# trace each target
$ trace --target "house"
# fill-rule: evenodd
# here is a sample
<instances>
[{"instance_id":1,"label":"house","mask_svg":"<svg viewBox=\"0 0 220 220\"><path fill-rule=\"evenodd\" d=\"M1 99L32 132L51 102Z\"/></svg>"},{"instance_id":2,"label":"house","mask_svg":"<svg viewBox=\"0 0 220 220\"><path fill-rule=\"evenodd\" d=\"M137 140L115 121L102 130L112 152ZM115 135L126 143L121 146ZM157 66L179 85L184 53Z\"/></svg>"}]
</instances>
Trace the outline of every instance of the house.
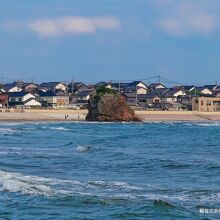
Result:
<instances>
[{"instance_id":1,"label":"house","mask_svg":"<svg viewBox=\"0 0 220 220\"><path fill-rule=\"evenodd\" d=\"M87 90L85 91L80 91L74 94L70 97L70 103L74 104L73 103L77 104L75 103L79 102L83 102L82 101L87 104L88 104L88 101L92 92L93 91Z\"/></svg>"},{"instance_id":2,"label":"house","mask_svg":"<svg viewBox=\"0 0 220 220\"><path fill-rule=\"evenodd\" d=\"M213 91L212 93L212 90L206 87L195 87L195 89L190 91L193 93L198 94L208 95L212 95Z\"/></svg>"},{"instance_id":3,"label":"house","mask_svg":"<svg viewBox=\"0 0 220 220\"><path fill-rule=\"evenodd\" d=\"M111 88L117 91L124 92L125 92L126 88L128 87L130 83L117 82L115 83L111 83Z\"/></svg>"},{"instance_id":4,"label":"house","mask_svg":"<svg viewBox=\"0 0 220 220\"><path fill-rule=\"evenodd\" d=\"M183 90L179 89L172 89L172 88L167 90L162 94L163 98L162 96L162 101L165 103L172 103L177 102L179 96L182 96L186 94Z\"/></svg>"},{"instance_id":5,"label":"house","mask_svg":"<svg viewBox=\"0 0 220 220\"><path fill-rule=\"evenodd\" d=\"M177 102L182 104L187 110L192 110L192 98L194 97L198 97L198 95L189 93L186 94L181 96L180 95L177 99Z\"/></svg>"},{"instance_id":6,"label":"house","mask_svg":"<svg viewBox=\"0 0 220 220\"><path fill-rule=\"evenodd\" d=\"M129 105L131 107L135 107L139 105L138 96L137 94L133 93L122 93L122 95L125 99L128 106Z\"/></svg>"},{"instance_id":7,"label":"house","mask_svg":"<svg viewBox=\"0 0 220 220\"><path fill-rule=\"evenodd\" d=\"M215 97L220 97L220 91L218 90L213 90L212 92L214 92L211 94Z\"/></svg>"},{"instance_id":8,"label":"house","mask_svg":"<svg viewBox=\"0 0 220 220\"><path fill-rule=\"evenodd\" d=\"M102 81L103 82L99 82L94 85L94 86L96 89L102 86L104 86L110 88L111 88L111 83L109 83Z\"/></svg>"},{"instance_id":9,"label":"house","mask_svg":"<svg viewBox=\"0 0 220 220\"><path fill-rule=\"evenodd\" d=\"M1 94L0 95L0 108L8 108L8 95L3 93Z\"/></svg>"},{"instance_id":10,"label":"house","mask_svg":"<svg viewBox=\"0 0 220 220\"><path fill-rule=\"evenodd\" d=\"M65 92L67 91L67 87L64 83L60 82L48 82L46 83L42 83L39 85L39 89L43 90L44 91L53 90L51 91L62 90Z\"/></svg>"},{"instance_id":11,"label":"house","mask_svg":"<svg viewBox=\"0 0 220 220\"><path fill-rule=\"evenodd\" d=\"M213 112L220 111L220 98L216 97L206 96L201 96L199 97L193 97L192 100L192 109L193 111L208 112Z\"/></svg>"},{"instance_id":12,"label":"house","mask_svg":"<svg viewBox=\"0 0 220 220\"><path fill-rule=\"evenodd\" d=\"M93 91L88 90L86 91L82 91L78 92L71 97L71 103L74 104L76 105L74 106L82 107L80 108L85 107L88 105L88 101Z\"/></svg>"},{"instance_id":13,"label":"house","mask_svg":"<svg viewBox=\"0 0 220 220\"><path fill-rule=\"evenodd\" d=\"M181 103L175 102L173 103L167 103L164 108L165 110L170 111L180 111L187 110L187 108Z\"/></svg>"},{"instance_id":14,"label":"house","mask_svg":"<svg viewBox=\"0 0 220 220\"><path fill-rule=\"evenodd\" d=\"M125 98L128 105L131 106L140 106L145 108L151 106L159 106L161 102L161 97L160 97L156 94L144 94L126 93L122 93L122 94Z\"/></svg>"},{"instance_id":15,"label":"house","mask_svg":"<svg viewBox=\"0 0 220 220\"><path fill-rule=\"evenodd\" d=\"M63 108L68 108L69 106L69 96L65 95L57 95L54 91L50 90L49 90L45 92L41 91L38 91L37 96L38 96L37 98L42 104L42 106L46 107L50 107L58 109Z\"/></svg>"},{"instance_id":16,"label":"house","mask_svg":"<svg viewBox=\"0 0 220 220\"><path fill-rule=\"evenodd\" d=\"M82 91L78 92L76 96L77 96L77 100L84 100L88 101L90 97L91 93L92 92L88 90L86 91Z\"/></svg>"},{"instance_id":17,"label":"house","mask_svg":"<svg viewBox=\"0 0 220 220\"><path fill-rule=\"evenodd\" d=\"M161 83L152 83L148 85L149 90L161 89L165 89L167 87Z\"/></svg>"},{"instance_id":18,"label":"house","mask_svg":"<svg viewBox=\"0 0 220 220\"><path fill-rule=\"evenodd\" d=\"M26 92L34 92L38 87L38 85L34 83L22 83L21 86L22 90Z\"/></svg>"},{"instance_id":19,"label":"house","mask_svg":"<svg viewBox=\"0 0 220 220\"><path fill-rule=\"evenodd\" d=\"M11 83L3 84L2 89L3 92L8 92L6 93L11 92L18 92L22 91L22 88L15 82L13 83Z\"/></svg>"},{"instance_id":20,"label":"house","mask_svg":"<svg viewBox=\"0 0 220 220\"><path fill-rule=\"evenodd\" d=\"M202 87L209 89L210 90L218 90L219 86L216 84L212 85L206 85Z\"/></svg>"},{"instance_id":21,"label":"house","mask_svg":"<svg viewBox=\"0 0 220 220\"><path fill-rule=\"evenodd\" d=\"M8 93L9 98L8 103L10 107L40 107L41 105L41 103L35 99L37 98L32 94L28 92L10 92L12 93Z\"/></svg>"},{"instance_id":22,"label":"house","mask_svg":"<svg viewBox=\"0 0 220 220\"><path fill-rule=\"evenodd\" d=\"M95 91L95 87L92 85L87 85L81 82L73 82L69 84L68 85L68 93L71 94L78 92L85 91Z\"/></svg>"},{"instance_id":23,"label":"house","mask_svg":"<svg viewBox=\"0 0 220 220\"><path fill-rule=\"evenodd\" d=\"M177 89L182 90L186 92L189 92L195 89L195 86L194 85L188 86L186 86L182 85L184 86L181 85L179 86L174 86L173 89Z\"/></svg>"},{"instance_id":24,"label":"house","mask_svg":"<svg viewBox=\"0 0 220 220\"><path fill-rule=\"evenodd\" d=\"M220 85L216 85L214 89L214 90L219 91L220 91Z\"/></svg>"},{"instance_id":25,"label":"house","mask_svg":"<svg viewBox=\"0 0 220 220\"><path fill-rule=\"evenodd\" d=\"M160 95L159 94L150 92L150 94L149 92L146 96L146 104L152 106L159 105L162 101L162 99Z\"/></svg>"},{"instance_id":26,"label":"house","mask_svg":"<svg viewBox=\"0 0 220 220\"><path fill-rule=\"evenodd\" d=\"M134 81L128 85L125 90L126 90L127 93L132 93L143 94L147 94L148 88L146 84L141 81Z\"/></svg>"}]
</instances>

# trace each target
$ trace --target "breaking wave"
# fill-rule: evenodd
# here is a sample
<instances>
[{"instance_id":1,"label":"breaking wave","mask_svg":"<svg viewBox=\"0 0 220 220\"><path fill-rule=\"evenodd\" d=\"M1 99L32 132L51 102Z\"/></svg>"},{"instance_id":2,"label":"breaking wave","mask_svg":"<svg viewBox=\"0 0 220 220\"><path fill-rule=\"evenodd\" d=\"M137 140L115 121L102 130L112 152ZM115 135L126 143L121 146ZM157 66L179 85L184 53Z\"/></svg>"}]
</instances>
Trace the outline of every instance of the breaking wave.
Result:
<instances>
[{"instance_id":1,"label":"breaking wave","mask_svg":"<svg viewBox=\"0 0 220 220\"><path fill-rule=\"evenodd\" d=\"M218 122L208 122L206 123L196 123L196 125L204 127L211 127L216 126L220 126L220 123Z\"/></svg>"},{"instance_id":2,"label":"breaking wave","mask_svg":"<svg viewBox=\"0 0 220 220\"><path fill-rule=\"evenodd\" d=\"M82 146L78 145L76 148L76 152L83 153L88 152L92 150L92 147L90 146Z\"/></svg>"},{"instance_id":3,"label":"breaking wave","mask_svg":"<svg viewBox=\"0 0 220 220\"><path fill-rule=\"evenodd\" d=\"M47 178L36 176L25 175L17 173L12 173L0 171L0 191L5 191L13 193L20 193L24 195L34 195L50 197L52 196L57 197L82 196L86 196L88 199L88 196L94 197L102 199L112 199L135 200L140 201L140 200L153 202L155 206L160 206L171 207L175 204L182 201L194 201L201 204L204 203L204 205L208 201L218 201L220 197L220 193L215 193L213 192L189 190L187 191L182 190L173 194L171 190L156 190L155 187L147 186L139 186L132 184L124 182L112 181L85 181L65 180L59 179Z\"/></svg>"},{"instance_id":4,"label":"breaking wave","mask_svg":"<svg viewBox=\"0 0 220 220\"><path fill-rule=\"evenodd\" d=\"M120 193L123 198L123 196L127 197L127 193L132 190L142 190L142 188L137 186L122 182L112 181L114 182L102 181L85 181L85 182L70 180L63 180L59 179L47 178L36 176L23 175L18 173L12 173L0 171L0 191L6 191L14 193L20 193L26 195L30 195L53 196L69 196L78 194L83 195L102 196L106 196L108 191L112 192L112 196L116 196Z\"/></svg>"},{"instance_id":5,"label":"breaking wave","mask_svg":"<svg viewBox=\"0 0 220 220\"><path fill-rule=\"evenodd\" d=\"M70 129L63 127L51 127L50 129L54 130L63 131L69 131Z\"/></svg>"},{"instance_id":6,"label":"breaking wave","mask_svg":"<svg viewBox=\"0 0 220 220\"><path fill-rule=\"evenodd\" d=\"M46 185L42 184L43 180L42 178L31 176L27 176L16 173L9 173L1 171L0 172L0 190L3 191L15 192L19 192L23 194L30 195L41 195L48 196L52 194L52 191L50 187Z\"/></svg>"},{"instance_id":7,"label":"breaking wave","mask_svg":"<svg viewBox=\"0 0 220 220\"><path fill-rule=\"evenodd\" d=\"M0 134L7 135L13 134L18 132L19 131L9 128L0 128Z\"/></svg>"}]
</instances>

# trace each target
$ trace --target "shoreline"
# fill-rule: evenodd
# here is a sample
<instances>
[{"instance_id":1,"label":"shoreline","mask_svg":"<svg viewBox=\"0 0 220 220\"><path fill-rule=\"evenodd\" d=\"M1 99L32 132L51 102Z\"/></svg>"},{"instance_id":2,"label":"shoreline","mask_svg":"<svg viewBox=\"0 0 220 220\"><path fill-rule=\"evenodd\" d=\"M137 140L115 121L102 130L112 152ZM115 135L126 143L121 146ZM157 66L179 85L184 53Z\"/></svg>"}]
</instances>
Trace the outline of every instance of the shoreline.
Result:
<instances>
[{"instance_id":1,"label":"shoreline","mask_svg":"<svg viewBox=\"0 0 220 220\"><path fill-rule=\"evenodd\" d=\"M0 112L0 122L78 122L84 122L87 114L87 110L32 110L28 109L23 112L15 112L17 111L9 112ZM197 122L220 121L220 112L190 112L192 111L184 112L185 111L179 112L175 112L153 111L136 111L135 113L138 118L143 122ZM65 117L67 114L69 118L65 119Z\"/></svg>"}]
</instances>

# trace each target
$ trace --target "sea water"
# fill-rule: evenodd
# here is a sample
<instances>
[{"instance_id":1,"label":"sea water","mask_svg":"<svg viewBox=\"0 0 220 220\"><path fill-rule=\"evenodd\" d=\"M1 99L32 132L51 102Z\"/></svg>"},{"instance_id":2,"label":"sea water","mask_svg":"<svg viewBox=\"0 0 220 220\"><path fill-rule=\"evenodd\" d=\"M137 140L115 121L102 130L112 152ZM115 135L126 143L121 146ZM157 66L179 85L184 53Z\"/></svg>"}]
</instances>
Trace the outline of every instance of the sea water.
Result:
<instances>
[{"instance_id":1,"label":"sea water","mask_svg":"<svg viewBox=\"0 0 220 220\"><path fill-rule=\"evenodd\" d=\"M95 219L99 220L120 219L220 219L220 123L216 122L204 123L159 123L0 123L0 219Z\"/></svg>"}]
</instances>

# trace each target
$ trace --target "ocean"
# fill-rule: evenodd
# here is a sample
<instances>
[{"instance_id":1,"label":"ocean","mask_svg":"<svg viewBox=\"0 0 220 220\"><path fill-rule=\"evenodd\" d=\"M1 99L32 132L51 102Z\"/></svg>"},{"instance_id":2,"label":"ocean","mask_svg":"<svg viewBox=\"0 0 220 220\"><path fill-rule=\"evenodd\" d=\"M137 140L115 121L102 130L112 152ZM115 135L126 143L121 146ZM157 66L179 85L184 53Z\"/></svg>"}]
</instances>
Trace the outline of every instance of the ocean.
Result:
<instances>
[{"instance_id":1,"label":"ocean","mask_svg":"<svg viewBox=\"0 0 220 220\"><path fill-rule=\"evenodd\" d=\"M94 123L78 122L54 123L0 123L0 219L19 219L23 220L40 219L108 220L117 219L127 220L158 219L166 220L175 219L220 219L220 122L200 123L192 122L170 123Z\"/></svg>"}]
</instances>

